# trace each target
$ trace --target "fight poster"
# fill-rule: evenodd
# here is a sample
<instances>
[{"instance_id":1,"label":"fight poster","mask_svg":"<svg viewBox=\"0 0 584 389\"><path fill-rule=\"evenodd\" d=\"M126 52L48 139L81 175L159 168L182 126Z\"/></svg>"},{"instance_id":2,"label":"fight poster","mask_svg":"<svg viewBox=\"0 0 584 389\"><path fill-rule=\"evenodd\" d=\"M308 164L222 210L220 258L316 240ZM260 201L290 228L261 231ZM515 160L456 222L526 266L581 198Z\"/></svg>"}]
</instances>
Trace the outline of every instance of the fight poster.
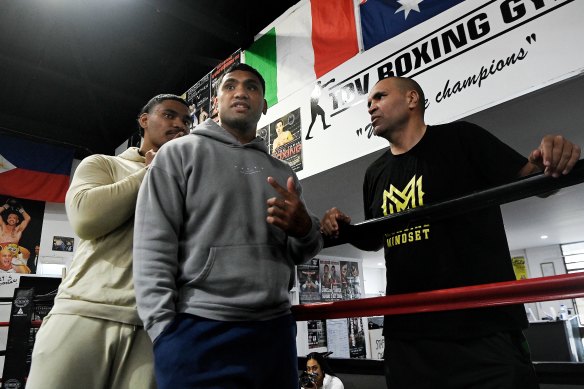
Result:
<instances>
[{"instance_id":1,"label":"fight poster","mask_svg":"<svg viewBox=\"0 0 584 389\"><path fill-rule=\"evenodd\" d=\"M315 302L321 301L319 275L319 260L315 257L305 264L297 266L297 271L299 286L299 298L300 304Z\"/></svg>"},{"instance_id":2,"label":"fight poster","mask_svg":"<svg viewBox=\"0 0 584 389\"><path fill-rule=\"evenodd\" d=\"M359 262L355 261L340 261L341 277L341 289L342 299L345 300L360 299L362 294L361 291L361 281L359 269Z\"/></svg>"},{"instance_id":3,"label":"fight poster","mask_svg":"<svg viewBox=\"0 0 584 389\"><path fill-rule=\"evenodd\" d=\"M301 123L300 114L300 108L298 108L272 122L269 126L268 142L271 146L269 149L272 155L276 158L286 162L291 166L295 173L303 169L302 148Z\"/></svg>"},{"instance_id":4,"label":"fight poster","mask_svg":"<svg viewBox=\"0 0 584 389\"><path fill-rule=\"evenodd\" d=\"M321 297L322 301L336 301L342 299L340 269L340 261L336 260L322 259L319 262L321 282Z\"/></svg>"},{"instance_id":5,"label":"fight poster","mask_svg":"<svg viewBox=\"0 0 584 389\"><path fill-rule=\"evenodd\" d=\"M210 117L217 121L218 119L217 102L215 98L217 94L219 83L226 70L233 65L241 64L241 50L237 50L237 51L215 67L210 74L211 78L210 113Z\"/></svg>"},{"instance_id":6,"label":"fight poster","mask_svg":"<svg viewBox=\"0 0 584 389\"><path fill-rule=\"evenodd\" d=\"M310 350L315 349L322 348L327 346L327 341L326 320L307 320L308 334L308 347Z\"/></svg>"},{"instance_id":7,"label":"fight poster","mask_svg":"<svg viewBox=\"0 0 584 389\"><path fill-rule=\"evenodd\" d=\"M366 346L365 331L363 325L363 319L359 317L349 318L348 317L347 322L349 339L349 350L350 358L366 358L367 354Z\"/></svg>"},{"instance_id":8,"label":"fight poster","mask_svg":"<svg viewBox=\"0 0 584 389\"><path fill-rule=\"evenodd\" d=\"M45 208L45 202L32 200L21 199L0 195L0 273L20 273L25 274L36 273L40 240Z\"/></svg>"},{"instance_id":9,"label":"fight poster","mask_svg":"<svg viewBox=\"0 0 584 389\"><path fill-rule=\"evenodd\" d=\"M193 119L193 127L209 118L210 104L210 93L211 87L210 85L211 73L206 75L188 90L186 94L186 100L189 105L189 111Z\"/></svg>"}]
</instances>

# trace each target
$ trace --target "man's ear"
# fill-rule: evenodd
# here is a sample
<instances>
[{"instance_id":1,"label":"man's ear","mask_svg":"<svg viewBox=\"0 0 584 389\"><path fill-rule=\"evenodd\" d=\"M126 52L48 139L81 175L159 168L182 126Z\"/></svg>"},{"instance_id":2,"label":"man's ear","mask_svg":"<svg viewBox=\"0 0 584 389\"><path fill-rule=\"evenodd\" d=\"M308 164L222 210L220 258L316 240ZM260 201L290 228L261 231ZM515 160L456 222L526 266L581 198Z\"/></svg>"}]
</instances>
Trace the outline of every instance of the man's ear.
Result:
<instances>
[{"instance_id":1,"label":"man's ear","mask_svg":"<svg viewBox=\"0 0 584 389\"><path fill-rule=\"evenodd\" d=\"M419 95L416 90L411 90L407 92L408 102L410 108L414 108L417 106L418 106L419 99Z\"/></svg>"},{"instance_id":2,"label":"man's ear","mask_svg":"<svg viewBox=\"0 0 584 389\"><path fill-rule=\"evenodd\" d=\"M138 122L141 128L144 130L147 128L148 118L148 113L143 113L139 116L138 121Z\"/></svg>"},{"instance_id":3,"label":"man's ear","mask_svg":"<svg viewBox=\"0 0 584 389\"><path fill-rule=\"evenodd\" d=\"M263 100L264 106L262 112L265 115L267 113L268 105L267 100L265 99Z\"/></svg>"}]
</instances>

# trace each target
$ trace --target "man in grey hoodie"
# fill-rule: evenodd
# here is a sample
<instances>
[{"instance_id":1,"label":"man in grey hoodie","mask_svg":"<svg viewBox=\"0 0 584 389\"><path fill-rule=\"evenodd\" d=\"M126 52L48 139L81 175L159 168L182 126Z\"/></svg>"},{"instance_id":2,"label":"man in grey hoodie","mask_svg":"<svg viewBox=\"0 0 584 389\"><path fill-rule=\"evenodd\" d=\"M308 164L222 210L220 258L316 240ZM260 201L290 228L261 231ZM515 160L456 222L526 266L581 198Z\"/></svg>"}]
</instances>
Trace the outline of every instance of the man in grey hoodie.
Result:
<instances>
[{"instance_id":1,"label":"man in grey hoodie","mask_svg":"<svg viewBox=\"0 0 584 389\"><path fill-rule=\"evenodd\" d=\"M268 106L264 98L265 82L256 70L245 64L239 64L227 70L219 84L217 99L219 124L209 119L195 128L191 134L161 148L152 164L140 190L137 203L134 243L134 276L139 314L154 344L156 378L159 388L297 388L296 326L290 311L289 292L294 280L294 266L313 258L323 246L318 219L307 211L301 196L301 187L295 174L287 164L270 156L263 140L256 137L257 122Z\"/></svg>"}]
</instances>

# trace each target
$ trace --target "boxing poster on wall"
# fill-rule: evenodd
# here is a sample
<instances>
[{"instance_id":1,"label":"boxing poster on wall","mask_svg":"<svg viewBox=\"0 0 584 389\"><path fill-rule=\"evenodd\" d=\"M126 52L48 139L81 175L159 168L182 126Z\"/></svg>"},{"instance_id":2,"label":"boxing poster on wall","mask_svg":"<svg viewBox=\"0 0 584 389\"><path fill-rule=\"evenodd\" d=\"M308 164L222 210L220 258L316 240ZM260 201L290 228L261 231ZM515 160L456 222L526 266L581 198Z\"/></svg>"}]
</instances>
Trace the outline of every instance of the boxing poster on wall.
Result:
<instances>
[{"instance_id":1,"label":"boxing poster on wall","mask_svg":"<svg viewBox=\"0 0 584 389\"><path fill-rule=\"evenodd\" d=\"M359 267L359 263L356 261L340 261L341 275L341 289L342 299L345 300L357 299L361 298L361 287Z\"/></svg>"},{"instance_id":2,"label":"boxing poster on wall","mask_svg":"<svg viewBox=\"0 0 584 389\"><path fill-rule=\"evenodd\" d=\"M300 117L300 108L298 108L272 122L269 126L269 139L268 144L271 144L270 151L272 155L276 158L286 162L291 166L294 172L303 170L302 149L301 120Z\"/></svg>"},{"instance_id":3,"label":"boxing poster on wall","mask_svg":"<svg viewBox=\"0 0 584 389\"><path fill-rule=\"evenodd\" d=\"M320 259L319 263L321 280L321 297L322 301L336 301L342 299L340 270L340 262L337 260Z\"/></svg>"},{"instance_id":4,"label":"boxing poster on wall","mask_svg":"<svg viewBox=\"0 0 584 389\"><path fill-rule=\"evenodd\" d=\"M299 285L299 300L301 304L307 303L316 302L321 300L319 276L319 260L315 258L305 264L297 266L297 273Z\"/></svg>"},{"instance_id":5,"label":"boxing poster on wall","mask_svg":"<svg viewBox=\"0 0 584 389\"><path fill-rule=\"evenodd\" d=\"M363 325L363 319L359 317L354 318L347 318L347 322L349 338L349 350L350 358L366 358L367 354L366 349L366 344L365 333Z\"/></svg>"},{"instance_id":6,"label":"boxing poster on wall","mask_svg":"<svg viewBox=\"0 0 584 389\"><path fill-rule=\"evenodd\" d=\"M311 350L322 348L327 346L326 324L326 320L307 320L308 336L308 348Z\"/></svg>"},{"instance_id":7,"label":"boxing poster on wall","mask_svg":"<svg viewBox=\"0 0 584 389\"><path fill-rule=\"evenodd\" d=\"M0 195L0 249L2 254L0 257L0 272L7 273L20 273L25 274L36 273L37 260L45 207L45 202L31 200L21 199Z\"/></svg>"},{"instance_id":8,"label":"boxing poster on wall","mask_svg":"<svg viewBox=\"0 0 584 389\"><path fill-rule=\"evenodd\" d=\"M211 77L210 82L211 86L210 105L210 117L218 121L217 103L215 98L217 95L218 85L221 78L225 72L230 66L238 64L241 62L241 50L238 50L214 68L210 73Z\"/></svg>"},{"instance_id":9,"label":"boxing poster on wall","mask_svg":"<svg viewBox=\"0 0 584 389\"><path fill-rule=\"evenodd\" d=\"M210 85L211 73L209 73L200 80L186 92L186 100L189 105L189 111L193 119L193 127L209 118L210 102Z\"/></svg>"}]
</instances>

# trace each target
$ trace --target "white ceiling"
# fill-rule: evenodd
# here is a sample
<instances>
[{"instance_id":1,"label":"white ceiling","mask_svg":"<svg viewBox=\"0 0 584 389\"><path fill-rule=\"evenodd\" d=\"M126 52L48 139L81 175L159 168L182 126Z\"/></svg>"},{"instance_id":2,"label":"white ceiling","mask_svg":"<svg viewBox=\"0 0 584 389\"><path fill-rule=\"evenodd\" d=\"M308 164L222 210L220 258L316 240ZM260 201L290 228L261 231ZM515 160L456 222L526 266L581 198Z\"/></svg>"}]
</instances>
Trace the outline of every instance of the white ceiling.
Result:
<instances>
[{"instance_id":1,"label":"white ceiling","mask_svg":"<svg viewBox=\"0 0 584 389\"><path fill-rule=\"evenodd\" d=\"M469 116L463 119L482 126L524 155L537 147L544 134L560 134L584 147L584 75L551 86ZM509 244L511 250L579 241L584 241L584 184L564 189L555 195L545 199L534 197L503 205L502 208ZM302 180L304 197L308 206L315 214L322 216L327 209L335 206L351 216L354 223L364 220L361 194L363 175L368 165L378 157L379 151L327 171ZM364 258L364 267L379 267L378 263L383 263L383 251L371 253L361 251L349 245L343 245L323 250L323 255L354 258ZM548 239L542 240L541 235L548 235Z\"/></svg>"}]
</instances>

